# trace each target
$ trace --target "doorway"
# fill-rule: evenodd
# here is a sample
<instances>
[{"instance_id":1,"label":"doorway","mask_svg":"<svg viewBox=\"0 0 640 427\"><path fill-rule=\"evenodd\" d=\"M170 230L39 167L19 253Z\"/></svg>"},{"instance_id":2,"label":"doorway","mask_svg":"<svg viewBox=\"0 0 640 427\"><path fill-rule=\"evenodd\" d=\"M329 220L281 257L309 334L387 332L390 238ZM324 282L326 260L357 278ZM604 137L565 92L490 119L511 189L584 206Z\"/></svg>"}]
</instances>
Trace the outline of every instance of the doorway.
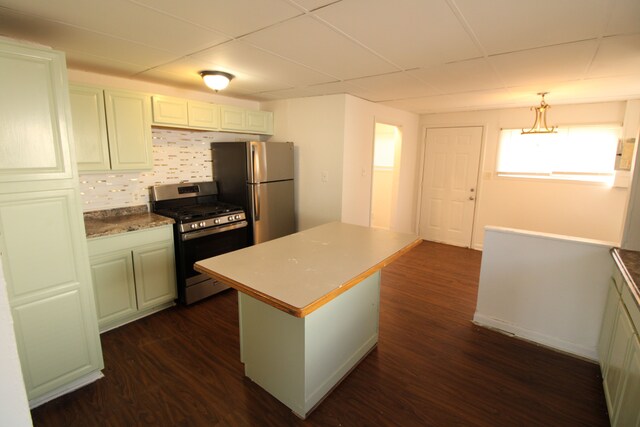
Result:
<instances>
[{"instance_id":1,"label":"doorway","mask_svg":"<svg viewBox=\"0 0 640 427\"><path fill-rule=\"evenodd\" d=\"M390 229L393 223L398 190L402 134L399 127L392 125L376 122L375 125L372 182L372 188L370 218L370 227Z\"/></svg>"},{"instance_id":2,"label":"doorway","mask_svg":"<svg viewBox=\"0 0 640 427\"><path fill-rule=\"evenodd\" d=\"M425 140L420 217L419 227L420 237L427 240L465 247L471 247L473 225L476 202L477 186L483 127L462 127L460 128L447 128L427 129Z\"/></svg>"}]
</instances>

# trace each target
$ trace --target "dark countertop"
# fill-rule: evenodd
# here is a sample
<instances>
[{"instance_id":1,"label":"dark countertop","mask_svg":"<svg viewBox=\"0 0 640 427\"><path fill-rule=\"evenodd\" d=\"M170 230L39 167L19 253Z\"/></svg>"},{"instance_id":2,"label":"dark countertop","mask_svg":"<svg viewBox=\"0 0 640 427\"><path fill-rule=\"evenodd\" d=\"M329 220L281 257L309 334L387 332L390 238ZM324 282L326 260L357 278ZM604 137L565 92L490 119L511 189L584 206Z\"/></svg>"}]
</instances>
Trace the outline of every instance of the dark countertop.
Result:
<instances>
[{"instance_id":1,"label":"dark countertop","mask_svg":"<svg viewBox=\"0 0 640 427\"><path fill-rule=\"evenodd\" d=\"M640 251L636 251L617 248L613 248L612 253L614 260L619 267L625 279L630 285L631 294L635 297L636 303L640 309L640 289L638 286L640 283Z\"/></svg>"},{"instance_id":2,"label":"dark countertop","mask_svg":"<svg viewBox=\"0 0 640 427\"><path fill-rule=\"evenodd\" d=\"M94 238L155 227L173 224L173 219L148 212L147 205L86 212L85 211L84 216L85 229L87 238Z\"/></svg>"}]
</instances>

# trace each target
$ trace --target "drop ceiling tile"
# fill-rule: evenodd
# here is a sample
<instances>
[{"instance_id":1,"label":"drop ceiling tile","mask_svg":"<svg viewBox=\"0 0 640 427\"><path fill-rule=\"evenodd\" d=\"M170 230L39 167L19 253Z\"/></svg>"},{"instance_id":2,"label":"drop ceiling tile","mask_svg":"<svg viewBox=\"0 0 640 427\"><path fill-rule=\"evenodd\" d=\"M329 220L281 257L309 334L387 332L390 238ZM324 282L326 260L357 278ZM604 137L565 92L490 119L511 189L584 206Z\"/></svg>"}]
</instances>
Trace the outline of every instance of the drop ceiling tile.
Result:
<instances>
[{"instance_id":1,"label":"drop ceiling tile","mask_svg":"<svg viewBox=\"0 0 640 427\"><path fill-rule=\"evenodd\" d=\"M479 57L483 55L454 14L445 0L407 0L400 2L396 0L354 0L339 2L314 12L315 16L334 26L403 69L407 69ZM353 19L359 16L363 18Z\"/></svg>"},{"instance_id":2,"label":"drop ceiling tile","mask_svg":"<svg viewBox=\"0 0 640 427\"><path fill-rule=\"evenodd\" d=\"M233 74L240 72L285 83L290 87L323 83L334 81L336 79L285 59L240 41L233 41L204 51L188 58L198 65L199 69L212 69L211 67L222 67Z\"/></svg>"},{"instance_id":3,"label":"drop ceiling tile","mask_svg":"<svg viewBox=\"0 0 640 427\"><path fill-rule=\"evenodd\" d=\"M256 95L273 99L282 99L288 97L302 97L315 96L352 93L355 86L346 82L333 82L324 84L309 86L302 88L294 88L276 91L267 91Z\"/></svg>"},{"instance_id":4,"label":"drop ceiling tile","mask_svg":"<svg viewBox=\"0 0 640 427\"><path fill-rule=\"evenodd\" d=\"M598 102L608 100L621 100L632 99L640 97L640 72L633 75L598 78L590 78L577 81L566 82L554 84L549 86L549 93L545 98L550 105L559 104L577 103ZM534 100L535 99L534 92L536 89L532 87L510 89L522 92L528 92ZM534 105L539 103L539 97L537 102L535 101L529 104Z\"/></svg>"},{"instance_id":5,"label":"drop ceiling tile","mask_svg":"<svg viewBox=\"0 0 640 427\"><path fill-rule=\"evenodd\" d=\"M498 90L471 92L449 95L441 95L400 100L386 102L382 102L382 104L401 109L407 110L419 114L423 114L484 109L503 108L522 104L522 99L514 95L507 90L500 89Z\"/></svg>"},{"instance_id":6,"label":"drop ceiling tile","mask_svg":"<svg viewBox=\"0 0 640 427\"><path fill-rule=\"evenodd\" d=\"M439 93L432 87L404 72L398 72L387 74L357 79L349 80L348 83L355 85L350 93L356 96L375 102L411 97L416 97L434 95Z\"/></svg>"},{"instance_id":7,"label":"drop ceiling tile","mask_svg":"<svg viewBox=\"0 0 640 427\"><path fill-rule=\"evenodd\" d=\"M290 89L287 89L275 91L264 92L254 95L261 100L271 100L286 99L316 96L313 91L310 91L305 88L294 88Z\"/></svg>"},{"instance_id":8,"label":"drop ceiling tile","mask_svg":"<svg viewBox=\"0 0 640 427\"><path fill-rule=\"evenodd\" d=\"M190 0L187 8L184 2L172 0L131 0L134 2L210 29L216 30L233 37L238 37L286 20L303 13L301 10L283 0L235 0L231 1L225 0Z\"/></svg>"},{"instance_id":9,"label":"drop ceiling tile","mask_svg":"<svg viewBox=\"0 0 640 427\"><path fill-rule=\"evenodd\" d=\"M45 19L68 24L106 35L127 40L177 54L185 55L220 43L230 39L220 33L197 26L167 15L124 0L111 0L107 1L99 0L59 0L55 1L43 0L2 0L2 5L8 8Z\"/></svg>"},{"instance_id":10,"label":"drop ceiling tile","mask_svg":"<svg viewBox=\"0 0 640 427\"><path fill-rule=\"evenodd\" d=\"M330 4L339 2L342 0L291 0L291 2L296 4L308 11L311 11Z\"/></svg>"},{"instance_id":11,"label":"drop ceiling tile","mask_svg":"<svg viewBox=\"0 0 640 427\"><path fill-rule=\"evenodd\" d=\"M596 39L577 43L572 43L493 56L487 58L507 86L519 86L527 84L537 84L541 85L560 81L577 80L583 78L588 66L596 51L597 45Z\"/></svg>"},{"instance_id":12,"label":"drop ceiling tile","mask_svg":"<svg viewBox=\"0 0 640 427\"><path fill-rule=\"evenodd\" d=\"M523 49L546 46L589 39L597 37L602 33L605 23L607 2L602 0L548 0L526 1L500 0L453 0L488 54L511 52Z\"/></svg>"},{"instance_id":13,"label":"drop ceiling tile","mask_svg":"<svg viewBox=\"0 0 640 427\"><path fill-rule=\"evenodd\" d=\"M606 28L605 35L629 34L640 32L640 1L636 0L615 0L613 6L610 19Z\"/></svg>"},{"instance_id":14,"label":"drop ceiling tile","mask_svg":"<svg viewBox=\"0 0 640 427\"><path fill-rule=\"evenodd\" d=\"M600 42L597 53L588 73L588 77L601 77L640 73L640 34L636 35L624 36L615 36L603 38Z\"/></svg>"},{"instance_id":15,"label":"drop ceiling tile","mask_svg":"<svg viewBox=\"0 0 640 427\"><path fill-rule=\"evenodd\" d=\"M131 72L136 72L174 59L175 55L168 52L120 39L107 36L68 25L36 18L0 8L0 27L3 34L9 36L38 42L66 52L68 59L78 59L73 65L82 63L88 66L93 60L97 63L90 67L95 71L103 69L104 73L111 69L125 69ZM114 68L109 66L110 60L120 65Z\"/></svg>"},{"instance_id":16,"label":"drop ceiling tile","mask_svg":"<svg viewBox=\"0 0 640 427\"><path fill-rule=\"evenodd\" d=\"M443 94L450 94L471 91L475 91L502 88L503 84L499 77L485 58L477 59L446 64L432 67L424 68L408 71L407 73L430 85Z\"/></svg>"},{"instance_id":17,"label":"drop ceiling tile","mask_svg":"<svg viewBox=\"0 0 640 427\"><path fill-rule=\"evenodd\" d=\"M288 59L312 68L319 72L327 74L338 79L347 79L380 74L398 70L390 64L349 39L309 16L303 16L252 34L241 39L251 44L275 53Z\"/></svg>"}]
</instances>

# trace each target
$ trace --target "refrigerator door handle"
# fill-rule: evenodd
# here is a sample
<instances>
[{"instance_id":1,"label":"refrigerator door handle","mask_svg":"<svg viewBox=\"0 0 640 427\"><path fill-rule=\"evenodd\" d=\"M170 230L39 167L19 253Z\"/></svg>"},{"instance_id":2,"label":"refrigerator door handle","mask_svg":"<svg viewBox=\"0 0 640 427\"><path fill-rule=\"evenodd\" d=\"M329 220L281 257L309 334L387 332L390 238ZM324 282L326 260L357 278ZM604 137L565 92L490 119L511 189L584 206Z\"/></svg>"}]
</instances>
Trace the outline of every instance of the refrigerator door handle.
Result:
<instances>
[{"instance_id":1,"label":"refrigerator door handle","mask_svg":"<svg viewBox=\"0 0 640 427\"><path fill-rule=\"evenodd\" d=\"M259 221L260 219L260 190L258 185L254 186L253 197L253 199L254 221Z\"/></svg>"},{"instance_id":2,"label":"refrigerator door handle","mask_svg":"<svg viewBox=\"0 0 640 427\"><path fill-rule=\"evenodd\" d=\"M250 182L254 183L260 181L260 169L259 154L256 149L256 147L252 144L250 147L251 154L250 157L250 163L249 178Z\"/></svg>"}]
</instances>

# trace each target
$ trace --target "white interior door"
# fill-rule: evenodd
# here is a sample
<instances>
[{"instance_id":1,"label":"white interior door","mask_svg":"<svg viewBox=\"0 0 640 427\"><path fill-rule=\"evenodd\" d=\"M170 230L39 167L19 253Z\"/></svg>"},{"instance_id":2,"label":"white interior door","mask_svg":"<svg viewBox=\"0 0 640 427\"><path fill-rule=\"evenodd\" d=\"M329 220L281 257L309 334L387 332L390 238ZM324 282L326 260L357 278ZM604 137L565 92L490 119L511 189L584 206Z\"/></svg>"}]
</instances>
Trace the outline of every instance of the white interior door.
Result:
<instances>
[{"instance_id":1,"label":"white interior door","mask_svg":"<svg viewBox=\"0 0 640 427\"><path fill-rule=\"evenodd\" d=\"M425 150L420 219L420 236L424 239L464 247L471 247L471 243L482 135L482 127L462 127L460 128L450 128L428 129L425 138Z\"/></svg>"}]
</instances>

